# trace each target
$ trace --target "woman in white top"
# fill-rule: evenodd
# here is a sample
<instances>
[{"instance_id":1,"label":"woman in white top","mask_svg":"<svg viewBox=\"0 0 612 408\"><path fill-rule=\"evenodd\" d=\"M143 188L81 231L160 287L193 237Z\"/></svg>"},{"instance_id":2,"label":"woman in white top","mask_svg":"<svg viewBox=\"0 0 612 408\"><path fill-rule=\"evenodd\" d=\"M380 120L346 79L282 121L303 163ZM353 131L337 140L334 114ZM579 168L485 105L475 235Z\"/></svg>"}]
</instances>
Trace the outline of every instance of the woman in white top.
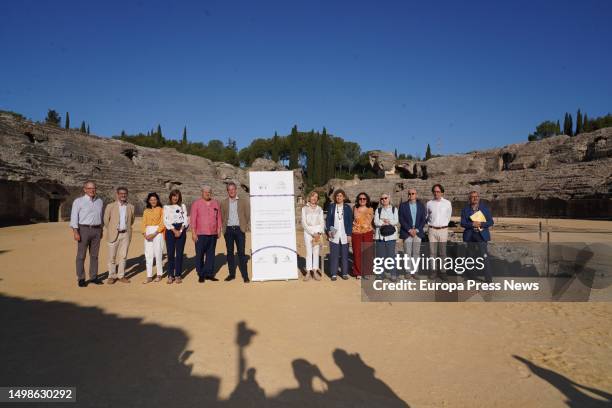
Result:
<instances>
[{"instance_id":1,"label":"woman in white top","mask_svg":"<svg viewBox=\"0 0 612 408\"><path fill-rule=\"evenodd\" d=\"M304 233L304 238L306 250L306 273L304 277L304 281L309 281L311 273L315 280L321 280L321 275L319 269L319 258L320 246L322 242L322 237L325 227L324 217L322 208L318 206L319 194L314 191L309 194L307 204L302 208L301 215L301 220Z\"/></svg>"},{"instance_id":2,"label":"woman in white top","mask_svg":"<svg viewBox=\"0 0 612 408\"><path fill-rule=\"evenodd\" d=\"M391 194L383 193L380 198L379 205L375 212L374 220L374 224L376 228L374 237L375 241L376 257L383 258L395 258L396 252L396 242L398 238L399 213L398 209L391 205ZM397 280L397 270L394 268L390 271L392 280Z\"/></svg>"},{"instance_id":3,"label":"woman in white top","mask_svg":"<svg viewBox=\"0 0 612 408\"><path fill-rule=\"evenodd\" d=\"M180 191L175 189L170 192L169 199L170 204L163 207L164 218L164 222L166 229L166 236L168 280L167 284L178 283L182 283L183 254L186 238L186 232L189 222L186 206L182 202L182 196Z\"/></svg>"}]
</instances>

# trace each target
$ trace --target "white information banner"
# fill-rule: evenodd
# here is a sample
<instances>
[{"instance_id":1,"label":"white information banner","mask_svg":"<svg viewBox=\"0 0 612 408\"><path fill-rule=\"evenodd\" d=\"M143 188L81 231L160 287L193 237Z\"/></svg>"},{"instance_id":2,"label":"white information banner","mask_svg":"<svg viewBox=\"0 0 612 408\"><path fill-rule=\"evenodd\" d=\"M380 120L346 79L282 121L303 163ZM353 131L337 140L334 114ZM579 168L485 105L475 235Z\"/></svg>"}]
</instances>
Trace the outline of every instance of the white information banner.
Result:
<instances>
[{"instance_id":1,"label":"white information banner","mask_svg":"<svg viewBox=\"0 0 612 408\"><path fill-rule=\"evenodd\" d=\"M298 279L296 242L294 182L292 171L253 171L249 173L250 184L252 277L253 281L277 280Z\"/></svg>"}]
</instances>

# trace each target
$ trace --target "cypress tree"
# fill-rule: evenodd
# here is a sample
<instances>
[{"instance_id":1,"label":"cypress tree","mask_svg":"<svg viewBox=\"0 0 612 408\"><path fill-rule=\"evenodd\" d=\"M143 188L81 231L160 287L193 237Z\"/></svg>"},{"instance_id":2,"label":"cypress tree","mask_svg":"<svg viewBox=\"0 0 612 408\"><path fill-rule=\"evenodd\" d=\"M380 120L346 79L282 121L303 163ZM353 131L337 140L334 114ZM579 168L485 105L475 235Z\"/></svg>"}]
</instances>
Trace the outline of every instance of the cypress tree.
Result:
<instances>
[{"instance_id":1,"label":"cypress tree","mask_svg":"<svg viewBox=\"0 0 612 408\"><path fill-rule=\"evenodd\" d=\"M307 134L306 145L306 159L307 177L309 185L314 185L315 181L314 178L315 166L315 162L317 159L315 155L315 146L314 131L312 130Z\"/></svg>"},{"instance_id":2,"label":"cypress tree","mask_svg":"<svg viewBox=\"0 0 612 408\"><path fill-rule=\"evenodd\" d=\"M332 136L328 134L327 136L328 140L328 160L327 164L328 168L328 172L327 177L325 181L326 183L330 179L336 177L336 170L337 158L334 141Z\"/></svg>"},{"instance_id":3,"label":"cypress tree","mask_svg":"<svg viewBox=\"0 0 612 408\"><path fill-rule=\"evenodd\" d=\"M163 137L161 128L160 124L158 124L157 129L155 133L155 141L157 145L161 145L163 140Z\"/></svg>"},{"instance_id":4,"label":"cypress tree","mask_svg":"<svg viewBox=\"0 0 612 408\"><path fill-rule=\"evenodd\" d=\"M569 127L569 121L568 114L566 111L564 118L563 130L563 134L570 136L571 131Z\"/></svg>"},{"instance_id":5,"label":"cypress tree","mask_svg":"<svg viewBox=\"0 0 612 408\"><path fill-rule=\"evenodd\" d=\"M298 134L297 125L294 125L289 136L289 151L290 149L289 168L291 169L296 169L299 165L299 155Z\"/></svg>"},{"instance_id":6,"label":"cypress tree","mask_svg":"<svg viewBox=\"0 0 612 408\"><path fill-rule=\"evenodd\" d=\"M182 137L182 144L185 145L188 143L187 138L187 130L185 125L184 127Z\"/></svg>"},{"instance_id":7,"label":"cypress tree","mask_svg":"<svg viewBox=\"0 0 612 408\"><path fill-rule=\"evenodd\" d=\"M588 118L586 112L585 112L583 116L583 125L582 123L583 130L584 132L588 132L589 130Z\"/></svg>"},{"instance_id":8,"label":"cypress tree","mask_svg":"<svg viewBox=\"0 0 612 408\"><path fill-rule=\"evenodd\" d=\"M322 170L321 185L325 183L329 179L330 175L329 168L329 162L331 161L329 145L330 145L328 136L324 127L321 136L322 160Z\"/></svg>"},{"instance_id":9,"label":"cypress tree","mask_svg":"<svg viewBox=\"0 0 612 408\"><path fill-rule=\"evenodd\" d=\"M569 112L568 114L568 126L569 136L574 136L573 129L573 119L571 114Z\"/></svg>"},{"instance_id":10,"label":"cypress tree","mask_svg":"<svg viewBox=\"0 0 612 408\"><path fill-rule=\"evenodd\" d=\"M431 149L429 143L427 145L425 156L425 160L429 160L432 156Z\"/></svg>"},{"instance_id":11,"label":"cypress tree","mask_svg":"<svg viewBox=\"0 0 612 408\"><path fill-rule=\"evenodd\" d=\"M65 129L70 129L70 123L69 112L66 112L65 123Z\"/></svg>"},{"instance_id":12,"label":"cypress tree","mask_svg":"<svg viewBox=\"0 0 612 408\"><path fill-rule=\"evenodd\" d=\"M87 124L86 131L87 134L90 134L90 129L89 124Z\"/></svg>"},{"instance_id":13,"label":"cypress tree","mask_svg":"<svg viewBox=\"0 0 612 408\"><path fill-rule=\"evenodd\" d=\"M80 132L82 133L86 133L87 129L86 128L85 122L83 120L80 127Z\"/></svg>"},{"instance_id":14,"label":"cypress tree","mask_svg":"<svg viewBox=\"0 0 612 408\"><path fill-rule=\"evenodd\" d=\"M321 138L317 132L314 136L315 145L314 154L315 161L314 164L313 184L318 185L322 185L323 171L323 151L322 147Z\"/></svg>"},{"instance_id":15,"label":"cypress tree","mask_svg":"<svg viewBox=\"0 0 612 408\"><path fill-rule=\"evenodd\" d=\"M278 162L279 160L280 144L280 139L276 131L275 130L274 136L272 139L272 145L270 150L271 156L271 160L275 161L273 162Z\"/></svg>"},{"instance_id":16,"label":"cypress tree","mask_svg":"<svg viewBox=\"0 0 612 408\"><path fill-rule=\"evenodd\" d=\"M580 109L578 109L577 114L576 124L576 128L575 135L577 135L583 132L583 124L582 115Z\"/></svg>"},{"instance_id":17,"label":"cypress tree","mask_svg":"<svg viewBox=\"0 0 612 408\"><path fill-rule=\"evenodd\" d=\"M561 134L560 125L559 120L557 120L556 125L556 133L557 135Z\"/></svg>"},{"instance_id":18,"label":"cypress tree","mask_svg":"<svg viewBox=\"0 0 612 408\"><path fill-rule=\"evenodd\" d=\"M122 138L126 137L126 134L124 130L121 131L121 136Z\"/></svg>"}]
</instances>

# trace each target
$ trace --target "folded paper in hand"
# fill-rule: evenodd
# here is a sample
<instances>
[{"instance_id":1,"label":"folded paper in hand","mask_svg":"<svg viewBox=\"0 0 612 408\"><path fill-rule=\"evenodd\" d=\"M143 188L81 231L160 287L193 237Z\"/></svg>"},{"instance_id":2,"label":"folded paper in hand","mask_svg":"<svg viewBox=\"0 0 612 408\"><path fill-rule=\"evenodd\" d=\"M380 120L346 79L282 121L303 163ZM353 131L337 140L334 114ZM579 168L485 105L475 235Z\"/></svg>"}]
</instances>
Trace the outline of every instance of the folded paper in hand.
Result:
<instances>
[{"instance_id":1,"label":"folded paper in hand","mask_svg":"<svg viewBox=\"0 0 612 408\"><path fill-rule=\"evenodd\" d=\"M473 221L482 222L486 222L486 218L483 213L479 210L478 210L470 216L470 219Z\"/></svg>"},{"instance_id":2,"label":"folded paper in hand","mask_svg":"<svg viewBox=\"0 0 612 408\"><path fill-rule=\"evenodd\" d=\"M483 213L479 210L478 210L470 216L470 218L473 222L474 221L482 223L486 222L486 218ZM480 227L475 228L479 231L482 231L482 228Z\"/></svg>"}]
</instances>

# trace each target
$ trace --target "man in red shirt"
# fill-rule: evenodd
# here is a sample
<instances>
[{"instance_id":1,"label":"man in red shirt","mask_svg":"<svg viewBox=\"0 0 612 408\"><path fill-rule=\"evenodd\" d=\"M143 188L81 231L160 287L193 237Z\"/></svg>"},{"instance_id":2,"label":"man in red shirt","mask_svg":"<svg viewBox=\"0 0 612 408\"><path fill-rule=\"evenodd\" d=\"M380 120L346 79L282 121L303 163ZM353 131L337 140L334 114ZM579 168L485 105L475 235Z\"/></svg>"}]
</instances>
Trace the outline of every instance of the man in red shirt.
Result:
<instances>
[{"instance_id":1,"label":"man in red shirt","mask_svg":"<svg viewBox=\"0 0 612 408\"><path fill-rule=\"evenodd\" d=\"M215 276L215 253L216 243L222 227L221 209L217 200L212 199L212 188L205 184L202 188L202 197L192 203L190 217L192 236L196 249L196 255L195 264L199 282L203 283L206 279L214 281L219 281Z\"/></svg>"}]
</instances>

